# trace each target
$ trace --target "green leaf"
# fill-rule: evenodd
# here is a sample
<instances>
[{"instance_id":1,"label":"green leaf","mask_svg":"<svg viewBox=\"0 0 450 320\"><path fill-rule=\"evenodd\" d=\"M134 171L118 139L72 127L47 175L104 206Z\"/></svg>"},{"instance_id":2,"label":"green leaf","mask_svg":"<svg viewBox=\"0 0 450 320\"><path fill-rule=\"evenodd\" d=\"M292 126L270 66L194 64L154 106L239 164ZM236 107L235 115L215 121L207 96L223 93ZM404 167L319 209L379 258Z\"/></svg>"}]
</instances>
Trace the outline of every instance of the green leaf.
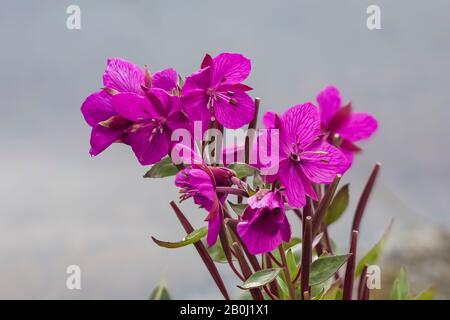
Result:
<instances>
[{"instance_id":1,"label":"green leaf","mask_svg":"<svg viewBox=\"0 0 450 320\"><path fill-rule=\"evenodd\" d=\"M392 288L390 294L390 299L393 300L408 300L410 296L409 291L409 282L408 280L406 271L402 268L401 267L399 274L395 280Z\"/></svg>"},{"instance_id":2,"label":"green leaf","mask_svg":"<svg viewBox=\"0 0 450 320\"><path fill-rule=\"evenodd\" d=\"M149 299L152 300L171 300L170 294L169 293L164 282L161 282L152 292Z\"/></svg>"},{"instance_id":3,"label":"green leaf","mask_svg":"<svg viewBox=\"0 0 450 320\"><path fill-rule=\"evenodd\" d=\"M237 204L233 203L228 200L229 201L227 201L230 206L237 215L241 216L246 208L247 208L247 204Z\"/></svg>"},{"instance_id":4,"label":"green leaf","mask_svg":"<svg viewBox=\"0 0 450 320\"><path fill-rule=\"evenodd\" d=\"M343 291L340 287L337 291L335 300L343 300Z\"/></svg>"},{"instance_id":5,"label":"green leaf","mask_svg":"<svg viewBox=\"0 0 450 320\"><path fill-rule=\"evenodd\" d=\"M205 237L208 231L208 229L206 226L199 229L193 231L193 232L189 234L180 241L176 242L172 242L162 241L152 237L152 240L159 246L167 248L177 248L186 246L195 243L199 241L204 237Z\"/></svg>"},{"instance_id":6,"label":"green leaf","mask_svg":"<svg viewBox=\"0 0 450 320\"><path fill-rule=\"evenodd\" d=\"M261 187L265 184L264 183L260 174L259 173L255 173L253 177L253 188Z\"/></svg>"},{"instance_id":7,"label":"green leaf","mask_svg":"<svg viewBox=\"0 0 450 320\"><path fill-rule=\"evenodd\" d=\"M433 300L434 296L435 296L436 290L433 288L428 288L428 289L423 291L413 298L413 300Z\"/></svg>"},{"instance_id":8,"label":"green leaf","mask_svg":"<svg viewBox=\"0 0 450 320\"><path fill-rule=\"evenodd\" d=\"M245 290L247 291L242 291L242 292L239 297L238 300L253 300L253 298L250 292L250 291Z\"/></svg>"},{"instance_id":9,"label":"green leaf","mask_svg":"<svg viewBox=\"0 0 450 320\"><path fill-rule=\"evenodd\" d=\"M349 203L349 184L346 184L341 188L332 201L327 211L325 222L328 225L332 224L340 218L347 208Z\"/></svg>"},{"instance_id":10,"label":"green leaf","mask_svg":"<svg viewBox=\"0 0 450 320\"><path fill-rule=\"evenodd\" d=\"M283 248L285 251L289 249L290 248L294 247L296 245L301 243L301 239L297 237L291 237L290 241L288 242L284 242L283 244Z\"/></svg>"},{"instance_id":11,"label":"green leaf","mask_svg":"<svg viewBox=\"0 0 450 320\"><path fill-rule=\"evenodd\" d=\"M184 78L180 75L178 75L178 87L181 88L183 87L184 83Z\"/></svg>"},{"instance_id":12,"label":"green leaf","mask_svg":"<svg viewBox=\"0 0 450 320\"><path fill-rule=\"evenodd\" d=\"M328 290L331 286L333 282L334 278L332 277L331 277L328 279L318 284L311 286L311 298L316 300L321 298Z\"/></svg>"},{"instance_id":13,"label":"green leaf","mask_svg":"<svg viewBox=\"0 0 450 320\"><path fill-rule=\"evenodd\" d=\"M240 178L240 179L245 177L252 176L259 171L256 168L244 163L233 163L231 164L227 167L235 172L238 178Z\"/></svg>"},{"instance_id":14,"label":"green leaf","mask_svg":"<svg viewBox=\"0 0 450 320\"><path fill-rule=\"evenodd\" d=\"M210 247L207 245L205 240L203 240L205 246L213 261L220 263L227 263L227 259L220 241L216 241L216 243L212 246Z\"/></svg>"},{"instance_id":15,"label":"green leaf","mask_svg":"<svg viewBox=\"0 0 450 320\"><path fill-rule=\"evenodd\" d=\"M282 300L287 300L289 297L289 290L285 281L284 280L281 276L278 276L276 279L279 288L280 298Z\"/></svg>"},{"instance_id":16,"label":"green leaf","mask_svg":"<svg viewBox=\"0 0 450 320\"><path fill-rule=\"evenodd\" d=\"M214 261L218 263L228 263L227 259L222 246L221 241L216 241L216 243L212 246L207 245L207 244L204 238L204 243L206 248L212 259ZM232 260L236 260L236 259L233 255Z\"/></svg>"},{"instance_id":17,"label":"green leaf","mask_svg":"<svg viewBox=\"0 0 450 320\"><path fill-rule=\"evenodd\" d=\"M243 286L238 286L242 289L249 289L258 288L263 286L273 281L277 276L281 270L280 268L270 268L272 269L267 269L258 271L251 275L242 285Z\"/></svg>"},{"instance_id":18,"label":"green leaf","mask_svg":"<svg viewBox=\"0 0 450 320\"><path fill-rule=\"evenodd\" d=\"M349 255L338 255L334 256L324 256L320 257L313 262L311 266L311 269L309 283L312 286L318 284L327 280L335 274L339 269L348 259Z\"/></svg>"},{"instance_id":19,"label":"green leaf","mask_svg":"<svg viewBox=\"0 0 450 320\"><path fill-rule=\"evenodd\" d=\"M369 251L358 263L355 274L357 275L355 276L360 276L365 265L372 265L376 263L381 255L384 249L387 242L392 225L392 220L390 224L388 227L381 238Z\"/></svg>"},{"instance_id":20,"label":"green leaf","mask_svg":"<svg viewBox=\"0 0 450 320\"><path fill-rule=\"evenodd\" d=\"M291 248L286 253L286 260L288 265L288 269L290 273L292 279L294 278L298 270L297 264L293 253Z\"/></svg>"},{"instance_id":21,"label":"green leaf","mask_svg":"<svg viewBox=\"0 0 450 320\"><path fill-rule=\"evenodd\" d=\"M172 162L171 158L170 157L166 157L157 163L153 165L149 171L144 175L144 178L162 178L175 175L179 170Z\"/></svg>"},{"instance_id":22,"label":"green leaf","mask_svg":"<svg viewBox=\"0 0 450 320\"><path fill-rule=\"evenodd\" d=\"M340 282L338 281L336 281L336 282L332 284L326 292L321 296L320 300L337 300L337 297L340 286Z\"/></svg>"}]
</instances>

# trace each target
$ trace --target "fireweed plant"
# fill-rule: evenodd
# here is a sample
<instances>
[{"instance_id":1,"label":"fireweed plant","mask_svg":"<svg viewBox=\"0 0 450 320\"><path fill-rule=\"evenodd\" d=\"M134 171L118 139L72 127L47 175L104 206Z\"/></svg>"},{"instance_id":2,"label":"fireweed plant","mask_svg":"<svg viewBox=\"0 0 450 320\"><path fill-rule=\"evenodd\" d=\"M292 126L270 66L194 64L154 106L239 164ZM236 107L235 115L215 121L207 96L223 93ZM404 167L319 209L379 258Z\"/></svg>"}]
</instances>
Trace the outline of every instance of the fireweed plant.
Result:
<instances>
[{"instance_id":1,"label":"fireweed plant","mask_svg":"<svg viewBox=\"0 0 450 320\"><path fill-rule=\"evenodd\" d=\"M387 234L358 262L356 254L361 220L379 172L380 164L376 164L359 199L350 232L350 250L345 252L339 252L329 233L329 228L346 210L349 200L349 184L338 188L341 178L351 167L355 155L361 152L359 142L371 137L377 129L377 120L369 114L354 111L351 104L343 104L338 89L330 85L317 95L317 106L312 103L299 104L289 108L282 114L267 112L262 116L263 127L256 131L260 100L249 95L252 88L244 83L251 70L251 61L241 54L223 53L213 58L207 54L202 61L200 69L183 80L172 67L152 74L146 69L119 58L109 59L103 77L103 88L87 97L80 110L91 129L90 154L95 157L115 142L130 145L140 165L153 165L144 177L154 179L175 176L175 186L179 188L180 201L189 200L198 205L205 216L205 226L195 230L175 200L169 204L187 234L180 242L167 242L151 237L157 245L168 248L178 248L193 244L224 298L231 298L215 263L227 263L240 282L237 286L243 290L243 298L263 299L374 299L375 294L370 285L368 268L376 262L385 243ZM408 299L410 295L405 274L402 270L392 289L391 297L395 299ZM245 129L245 139L240 145L233 135L233 144L227 144L227 133ZM301 234L292 236L291 223L298 223L301 227Z\"/></svg>"}]
</instances>

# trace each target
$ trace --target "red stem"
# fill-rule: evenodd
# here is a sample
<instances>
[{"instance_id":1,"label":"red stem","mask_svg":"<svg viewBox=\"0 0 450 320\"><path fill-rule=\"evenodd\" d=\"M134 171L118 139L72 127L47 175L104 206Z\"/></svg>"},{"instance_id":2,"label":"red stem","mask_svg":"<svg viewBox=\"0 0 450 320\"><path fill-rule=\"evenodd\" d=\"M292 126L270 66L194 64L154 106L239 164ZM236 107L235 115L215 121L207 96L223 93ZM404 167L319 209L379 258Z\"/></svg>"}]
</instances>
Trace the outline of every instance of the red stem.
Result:
<instances>
[{"instance_id":1,"label":"red stem","mask_svg":"<svg viewBox=\"0 0 450 320\"><path fill-rule=\"evenodd\" d=\"M352 230L356 230L359 231L360 225L362 218L364 212L369 198L372 191L378 175L381 165L380 163L377 163L374 167L370 176L360 197L355 213L352 225Z\"/></svg>"},{"instance_id":2,"label":"red stem","mask_svg":"<svg viewBox=\"0 0 450 320\"><path fill-rule=\"evenodd\" d=\"M234 242L232 245L240 266L245 279L248 279L252 274L252 272L242 252L241 248L238 244L238 243ZM262 294L260 289L256 289L250 289L250 292L254 300L264 300L264 298Z\"/></svg>"},{"instance_id":3,"label":"red stem","mask_svg":"<svg viewBox=\"0 0 450 320\"><path fill-rule=\"evenodd\" d=\"M303 229L304 229L303 233L302 246L302 257L301 270L300 283L301 291L303 299L307 298L310 294L310 290L309 281L310 271L312 260L312 219L310 215L305 218ZM305 291L308 294L305 297Z\"/></svg>"},{"instance_id":4,"label":"red stem","mask_svg":"<svg viewBox=\"0 0 450 320\"><path fill-rule=\"evenodd\" d=\"M364 294L364 292L367 286L367 276L366 278L367 272L367 265L365 265L363 269L359 280L358 291L358 300L362 300L362 298Z\"/></svg>"},{"instance_id":5,"label":"red stem","mask_svg":"<svg viewBox=\"0 0 450 320\"><path fill-rule=\"evenodd\" d=\"M345 275L343 293L343 300L351 300L352 298L354 280L355 270L356 259L356 255L358 236L358 231L353 229L350 250L350 256L347 262L346 270Z\"/></svg>"},{"instance_id":6,"label":"red stem","mask_svg":"<svg viewBox=\"0 0 450 320\"><path fill-rule=\"evenodd\" d=\"M231 194L238 195L242 197L248 197L248 193L243 190L235 188L229 187L216 187L216 192L218 193Z\"/></svg>"},{"instance_id":7,"label":"red stem","mask_svg":"<svg viewBox=\"0 0 450 320\"><path fill-rule=\"evenodd\" d=\"M337 187L341 178L341 175L337 175L334 180L332 184L328 187L324 196L320 202L318 207L315 213L313 223L313 237L317 234L324 219L327 212L329 206L332 200Z\"/></svg>"},{"instance_id":8,"label":"red stem","mask_svg":"<svg viewBox=\"0 0 450 320\"><path fill-rule=\"evenodd\" d=\"M204 263L214 280L217 286L222 294L226 300L230 300L230 297L227 291L219 272L203 243L199 241L193 244L194 245ZM181 223L183 227L188 234L194 231L194 229L190 223L174 201L171 201L170 204L177 217Z\"/></svg>"}]
</instances>

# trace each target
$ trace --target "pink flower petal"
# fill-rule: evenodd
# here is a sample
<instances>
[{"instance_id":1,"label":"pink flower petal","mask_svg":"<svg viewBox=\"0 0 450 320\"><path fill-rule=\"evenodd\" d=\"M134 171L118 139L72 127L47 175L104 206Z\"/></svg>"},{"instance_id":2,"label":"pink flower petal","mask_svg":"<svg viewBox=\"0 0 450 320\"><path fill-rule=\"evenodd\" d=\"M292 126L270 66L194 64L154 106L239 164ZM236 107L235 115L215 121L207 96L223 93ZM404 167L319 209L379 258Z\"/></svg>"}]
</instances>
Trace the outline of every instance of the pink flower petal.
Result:
<instances>
[{"instance_id":1,"label":"pink flower petal","mask_svg":"<svg viewBox=\"0 0 450 320\"><path fill-rule=\"evenodd\" d=\"M91 146L90 153L92 156L96 156L102 152L112 144L112 143L120 141L123 134L123 130L116 130L104 127L100 125L96 125L98 126L93 127L91 134L90 142Z\"/></svg>"},{"instance_id":2,"label":"pink flower petal","mask_svg":"<svg viewBox=\"0 0 450 320\"><path fill-rule=\"evenodd\" d=\"M187 77L183 86L182 93L183 96L187 95L190 91L195 90L203 89L204 90L206 96L206 89L210 88L211 78L211 69L212 68L208 67L195 72Z\"/></svg>"},{"instance_id":3,"label":"pink flower petal","mask_svg":"<svg viewBox=\"0 0 450 320\"><path fill-rule=\"evenodd\" d=\"M178 74L177 73L174 69L170 68L157 72L152 75L152 87L154 87L162 89L168 92L169 92L177 87L178 78Z\"/></svg>"},{"instance_id":4,"label":"pink flower petal","mask_svg":"<svg viewBox=\"0 0 450 320\"><path fill-rule=\"evenodd\" d=\"M282 223L280 230L281 236L283 241L285 242L289 242L291 238L291 228L288 220L286 216Z\"/></svg>"},{"instance_id":5,"label":"pink flower petal","mask_svg":"<svg viewBox=\"0 0 450 320\"><path fill-rule=\"evenodd\" d=\"M305 192L304 188L299 171L300 169L299 165L288 159L286 159L280 163L279 175L278 176L281 183L285 188L285 194L288 199L288 204L293 207L300 208L304 207L306 203Z\"/></svg>"},{"instance_id":6,"label":"pink flower petal","mask_svg":"<svg viewBox=\"0 0 450 320\"><path fill-rule=\"evenodd\" d=\"M216 242L220 232L220 230L222 226L222 219L223 221L222 213L220 209L219 208L217 214L215 214L215 217L208 221L208 229L207 240L208 246L213 246ZM214 201L218 204L218 200Z\"/></svg>"},{"instance_id":7,"label":"pink flower petal","mask_svg":"<svg viewBox=\"0 0 450 320\"><path fill-rule=\"evenodd\" d=\"M297 143L303 149L314 141L320 133L320 121L318 109L312 103L304 103L306 104L297 105L287 110L281 117L282 127L280 139L280 143L284 143L285 147L290 148L292 144Z\"/></svg>"},{"instance_id":8,"label":"pink flower petal","mask_svg":"<svg viewBox=\"0 0 450 320\"><path fill-rule=\"evenodd\" d=\"M94 93L87 97L83 103L81 109L81 111L86 121L91 127L95 127L98 123L106 120L115 115L116 113L112 105L112 98L109 94L102 90Z\"/></svg>"},{"instance_id":9,"label":"pink flower petal","mask_svg":"<svg viewBox=\"0 0 450 320\"><path fill-rule=\"evenodd\" d=\"M133 93L120 93L113 96L112 102L115 109L117 113L126 118L132 121L137 121L159 116L152 105L147 97L143 96Z\"/></svg>"},{"instance_id":10,"label":"pink flower petal","mask_svg":"<svg viewBox=\"0 0 450 320\"><path fill-rule=\"evenodd\" d=\"M270 210L267 208L263 209L255 210L250 210L246 213L248 218L252 212L253 214L249 220L240 222L237 227L238 233L244 243L251 254L258 254L272 251L280 245L284 239L290 238L290 228L288 224L286 226L287 219L283 210Z\"/></svg>"},{"instance_id":11,"label":"pink flower petal","mask_svg":"<svg viewBox=\"0 0 450 320\"><path fill-rule=\"evenodd\" d=\"M208 67L212 65L213 60L211 56L212 55L206 54L201 64L201 69Z\"/></svg>"},{"instance_id":12,"label":"pink flower petal","mask_svg":"<svg viewBox=\"0 0 450 320\"><path fill-rule=\"evenodd\" d=\"M160 161L163 157L167 155L169 150L169 140L165 132L161 132L159 131L153 132L154 127L150 126L140 129L136 133L130 134L131 138L131 145L134 152L139 162L143 165L148 165L153 164Z\"/></svg>"},{"instance_id":13,"label":"pink flower petal","mask_svg":"<svg viewBox=\"0 0 450 320\"><path fill-rule=\"evenodd\" d=\"M278 130L281 126L281 120L278 114L274 112L266 112L263 117L262 121L264 125L267 129L275 129L276 127Z\"/></svg>"},{"instance_id":14,"label":"pink flower petal","mask_svg":"<svg viewBox=\"0 0 450 320\"><path fill-rule=\"evenodd\" d=\"M342 138L346 139L352 142L361 140L369 138L377 129L378 125L377 120L371 115L367 113L353 113L350 118L348 122L338 130L335 132L340 134Z\"/></svg>"},{"instance_id":15,"label":"pink flower petal","mask_svg":"<svg viewBox=\"0 0 450 320\"><path fill-rule=\"evenodd\" d=\"M143 91L141 87L144 83L145 75L143 69L138 66L127 61L119 58L112 58L107 60L107 67L104 73L103 78L103 82L105 87L109 88L114 89L120 92L131 92L139 94L143 94Z\"/></svg>"},{"instance_id":16,"label":"pink flower petal","mask_svg":"<svg viewBox=\"0 0 450 320\"><path fill-rule=\"evenodd\" d=\"M251 63L250 59L246 58L242 54L228 53L222 53L213 59L213 65L212 84L216 86L222 83L226 83L230 84L237 83L241 82L247 78L251 70Z\"/></svg>"},{"instance_id":17,"label":"pink flower petal","mask_svg":"<svg viewBox=\"0 0 450 320\"><path fill-rule=\"evenodd\" d=\"M326 128L333 117L336 112L341 106L341 99L339 90L333 86L329 86L322 90L317 97L317 101L319 105L321 118L323 124Z\"/></svg>"},{"instance_id":18,"label":"pink flower petal","mask_svg":"<svg viewBox=\"0 0 450 320\"><path fill-rule=\"evenodd\" d=\"M302 170L299 170L299 174L301 178L302 183L305 191L305 194L311 198L313 200L317 201L318 199L315 191L310 180L306 177Z\"/></svg>"},{"instance_id":19,"label":"pink flower petal","mask_svg":"<svg viewBox=\"0 0 450 320\"><path fill-rule=\"evenodd\" d=\"M249 95L242 91L234 91L233 100L234 98L237 104L231 104L223 99L219 99L215 101L214 108L214 113L217 120L225 127L231 129L236 129L240 128L244 125L249 123L254 117L255 111L255 107L253 99Z\"/></svg>"},{"instance_id":20,"label":"pink flower petal","mask_svg":"<svg viewBox=\"0 0 450 320\"><path fill-rule=\"evenodd\" d=\"M351 164L351 163L341 151L335 147L325 142L313 144L307 152L301 166L303 172L308 179L316 183L321 183L328 184L333 181L337 174L341 174L341 175L347 171Z\"/></svg>"}]
</instances>

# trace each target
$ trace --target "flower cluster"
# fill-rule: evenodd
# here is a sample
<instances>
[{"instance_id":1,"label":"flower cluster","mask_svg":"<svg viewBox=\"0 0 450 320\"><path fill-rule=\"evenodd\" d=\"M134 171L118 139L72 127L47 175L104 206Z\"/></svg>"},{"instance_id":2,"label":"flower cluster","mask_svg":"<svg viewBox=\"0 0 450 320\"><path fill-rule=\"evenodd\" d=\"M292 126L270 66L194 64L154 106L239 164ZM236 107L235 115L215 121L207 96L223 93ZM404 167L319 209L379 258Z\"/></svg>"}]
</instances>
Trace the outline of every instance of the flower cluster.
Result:
<instances>
[{"instance_id":1,"label":"flower cluster","mask_svg":"<svg viewBox=\"0 0 450 320\"><path fill-rule=\"evenodd\" d=\"M247 92L252 88L242 83L249 75L251 68L251 61L242 55L233 53L223 53L214 58L207 54L201 64L201 69L188 76L183 83L174 69L170 68L151 74L147 69L118 58L109 59L103 77L103 89L88 96L81 108L86 121L92 127L90 155L97 155L113 143L118 142L130 145L141 165L155 164L168 155L176 144L171 139L172 132L181 128L192 131L195 122L200 122L204 133L214 123L226 128L238 129L251 122L255 116L255 103ZM350 104L341 107L340 92L331 85L317 95L318 108L310 102L291 107L281 115L268 111L263 117L263 122L272 139L276 136L279 142L279 161L275 164L278 168L277 173L263 177L264 181L275 186L276 191L260 190L248 199L248 207L242 217L237 230L251 253L255 254L271 251L282 242L290 240L290 227L285 215L284 202L295 208L304 208L308 197L314 201L318 200L316 192L318 184L331 184L336 176L344 174L351 165L353 154L362 150L353 142L370 137L377 128L377 120L365 113L353 113ZM217 193L216 187L232 186L233 171L212 166L195 164L178 172L175 184L182 189L182 199L193 197L195 203L208 211L209 230L208 243L212 246L216 241L223 218L223 206L227 193ZM242 187L244 183L238 182L238 186ZM263 147L262 143L255 146Z\"/></svg>"},{"instance_id":2,"label":"flower cluster","mask_svg":"<svg viewBox=\"0 0 450 320\"><path fill-rule=\"evenodd\" d=\"M108 60L103 77L103 88L87 97L81 108L84 118L91 128L91 155L96 156L115 142L129 144L141 165L154 165L146 176L162 177L176 174L175 185L180 188L181 200L191 199L207 212L205 220L208 224L206 241L209 247L214 246L219 238L228 261L233 268L233 255L239 259L239 245L248 254L251 262L255 254L267 254L291 240L291 227L286 213L293 210L301 217L304 228L312 216L311 232L314 237L321 229L325 211L336 188L336 182L350 168L355 154L362 150L355 142L369 138L377 129L377 121L370 114L353 112L351 104L343 105L337 88L329 86L317 95L317 106L309 102L290 107L284 113L266 112L262 118L264 131L257 134L255 139L247 139L243 146L234 145L233 150L244 150L246 163L212 163L203 158L204 150L211 147L212 142L205 140L203 134L212 128L222 132L226 129L255 128L259 104L247 93L253 89L244 83L250 74L251 61L242 55L234 53L222 53L213 58L207 54L201 63L200 69L183 80L172 67L152 74L147 69L118 58ZM172 138L179 129L193 134L196 127L201 128L201 141L190 140L186 145ZM269 164L260 161L261 149L268 148L276 142L276 161ZM257 161L249 166L248 157L255 154ZM184 154L178 162L173 159L173 154ZM230 233L233 240L235 247L227 243ZM236 203L231 202L232 197L237 197ZM249 277L236 273L244 279ZM237 214L232 216L230 208Z\"/></svg>"}]
</instances>

